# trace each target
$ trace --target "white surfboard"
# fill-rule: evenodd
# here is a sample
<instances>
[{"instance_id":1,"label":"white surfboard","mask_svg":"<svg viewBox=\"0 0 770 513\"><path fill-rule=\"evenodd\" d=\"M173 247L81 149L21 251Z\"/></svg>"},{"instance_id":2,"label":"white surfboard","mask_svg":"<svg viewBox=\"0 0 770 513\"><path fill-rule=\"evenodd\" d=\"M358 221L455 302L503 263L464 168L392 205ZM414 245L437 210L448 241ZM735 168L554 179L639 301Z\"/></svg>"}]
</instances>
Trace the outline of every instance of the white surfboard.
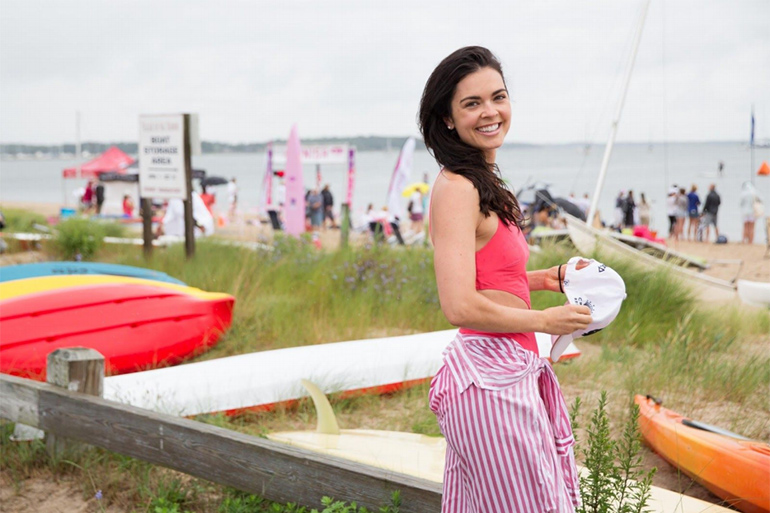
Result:
<instances>
[{"instance_id":1,"label":"white surfboard","mask_svg":"<svg viewBox=\"0 0 770 513\"><path fill-rule=\"evenodd\" d=\"M298 399L306 395L299 381L307 379L317 384L324 393L365 390L375 388L382 392L399 388L405 384L431 379L441 366L443 350L456 335L456 329L421 334L287 348L253 353L105 378L104 398L168 414L186 416L243 409L276 404ZM548 357L551 345L550 335L538 333L536 337L541 355ZM579 356L580 351L572 344L562 358Z\"/></svg>"},{"instance_id":2,"label":"white surfboard","mask_svg":"<svg viewBox=\"0 0 770 513\"><path fill-rule=\"evenodd\" d=\"M442 437L434 437L414 433L361 429L339 430L333 412L325 396L311 383L304 382L305 386L312 397L318 413L318 429L314 431L297 431L270 433L266 438L294 446L439 483L443 482L443 474L445 462L446 440ZM652 486L647 510L659 513L726 513L732 510L691 497L658 487ZM579 467L579 471L584 474L586 469Z\"/></svg>"},{"instance_id":3,"label":"white surfboard","mask_svg":"<svg viewBox=\"0 0 770 513\"><path fill-rule=\"evenodd\" d=\"M354 429L341 430L339 434L326 434L313 431L302 431L273 433L266 435L269 439L302 448L441 483L443 478L446 443L443 437L432 437L420 434L377 430ZM664 513L726 513L734 511L714 504L658 487L652 486L648 507L650 511Z\"/></svg>"}]
</instances>

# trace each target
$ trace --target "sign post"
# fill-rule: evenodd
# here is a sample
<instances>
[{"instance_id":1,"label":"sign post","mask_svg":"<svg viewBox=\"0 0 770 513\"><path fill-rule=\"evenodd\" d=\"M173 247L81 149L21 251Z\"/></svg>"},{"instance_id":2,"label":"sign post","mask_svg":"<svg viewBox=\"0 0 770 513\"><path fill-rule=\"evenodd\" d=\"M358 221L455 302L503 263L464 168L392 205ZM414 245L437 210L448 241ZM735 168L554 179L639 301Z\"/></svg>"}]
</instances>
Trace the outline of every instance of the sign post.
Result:
<instances>
[{"instance_id":1,"label":"sign post","mask_svg":"<svg viewBox=\"0 0 770 513\"><path fill-rule=\"evenodd\" d=\"M150 198L179 199L184 202L185 232L185 243L187 258L193 257L195 249L191 194L192 190L191 184L192 172L191 167L190 114L175 114L173 115L141 115L139 121L139 159L140 197L148 203ZM147 223L151 213L149 208L143 208L142 213L145 226L144 234L145 254L151 253L151 241L148 236Z\"/></svg>"}]
</instances>

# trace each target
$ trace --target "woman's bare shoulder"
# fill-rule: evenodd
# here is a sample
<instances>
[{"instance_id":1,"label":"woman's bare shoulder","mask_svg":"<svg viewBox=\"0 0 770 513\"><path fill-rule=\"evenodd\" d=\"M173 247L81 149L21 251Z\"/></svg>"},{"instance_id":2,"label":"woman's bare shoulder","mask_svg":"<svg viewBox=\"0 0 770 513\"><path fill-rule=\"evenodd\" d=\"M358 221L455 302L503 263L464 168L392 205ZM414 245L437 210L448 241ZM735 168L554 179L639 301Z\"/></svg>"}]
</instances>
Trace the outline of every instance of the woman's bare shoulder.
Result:
<instances>
[{"instance_id":1,"label":"woman's bare shoulder","mask_svg":"<svg viewBox=\"0 0 770 513\"><path fill-rule=\"evenodd\" d=\"M465 177L447 170L442 170L434 185L432 193L432 202L434 210L449 211L457 209L469 209L472 211L478 211L479 197L478 192L471 181Z\"/></svg>"},{"instance_id":2,"label":"woman's bare shoulder","mask_svg":"<svg viewBox=\"0 0 770 513\"><path fill-rule=\"evenodd\" d=\"M434 193L440 192L445 190L451 194L456 193L467 193L472 190L475 191L475 187L469 179L446 169L442 169L434 184Z\"/></svg>"}]
</instances>

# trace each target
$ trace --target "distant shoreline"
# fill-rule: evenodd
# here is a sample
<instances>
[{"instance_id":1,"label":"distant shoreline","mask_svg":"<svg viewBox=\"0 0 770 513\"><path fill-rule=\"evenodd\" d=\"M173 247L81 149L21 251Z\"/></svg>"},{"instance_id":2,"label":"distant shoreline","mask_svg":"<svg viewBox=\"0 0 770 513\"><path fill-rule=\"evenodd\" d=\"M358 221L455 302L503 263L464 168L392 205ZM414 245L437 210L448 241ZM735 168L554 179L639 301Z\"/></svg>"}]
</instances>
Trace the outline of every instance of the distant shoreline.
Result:
<instances>
[{"instance_id":1,"label":"distant shoreline","mask_svg":"<svg viewBox=\"0 0 770 513\"><path fill-rule=\"evenodd\" d=\"M76 159L75 144L71 143L40 145L24 143L0 143L0 160L5 161L72 160ZM397 152L408 136L392 137L376 137L331 138L321 139L303 139L304 144L320 145L329 144L347 144L355 147L359 152L376 151L390 151ZM208 155L237 154L257 154L266 152L267 142L256 142L239 144L202 141L202 154ZM82 144L81 159L86 160L101 154L110 147L115 146L135 157L138 153L137 142L116 142L104 143L90 141ZM615 142L616 146L705 145L742 145L748 147L748 141L656 141L640 142L628 141L626 142ZM604 141L594 143L582 142L533 143L527 142L510 142L504 144L504 148L567 147L589 147L598 151L604 147ZM421 139L417 139L417 150L427 151ZM755 144L755 149L765 149L770 147L770 143ZM271 143L282 145L286 144L286 140L276 140Z\"/></svg>"}]
</instances>

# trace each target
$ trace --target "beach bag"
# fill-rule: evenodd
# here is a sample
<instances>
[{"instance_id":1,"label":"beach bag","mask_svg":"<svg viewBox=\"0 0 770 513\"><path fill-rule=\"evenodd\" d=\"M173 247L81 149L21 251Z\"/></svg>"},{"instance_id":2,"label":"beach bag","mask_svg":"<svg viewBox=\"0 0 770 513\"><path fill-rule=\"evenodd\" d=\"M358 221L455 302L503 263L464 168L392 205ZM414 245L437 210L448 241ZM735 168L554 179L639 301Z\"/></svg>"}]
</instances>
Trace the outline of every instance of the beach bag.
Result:
<instances>
[{"instance_id":1,"label":"beach bag","mask_svg":"<svg viewBox=\"0 0 770 513\"><path fill-rule=\"evenodd\" d=\"M717 244L726 244L728 241L726 237L727 236L721 235L717 238L716 243Z\"/></svg>"},{"instance_id":2,"label":"beach bag","mask_svg":"<svg viewBox=\"0 0 770 513\"><path fill-rule=\"evenodd\" d=\"M764 207L763 203L761 199L756 196L753 203L753 214L755 219L758 219L764 216Z\"/></svg>"},{"instance_id":3,"label":"beach bag","mask_svg":"<svg viewBox=\"0 0 770 513\"><path fill-rule=\"evenodd\" d=\"M411 214L413 209L414 204L413 201L410 201L407 207L407 211Z\"/></svg>"}]
</instances>

